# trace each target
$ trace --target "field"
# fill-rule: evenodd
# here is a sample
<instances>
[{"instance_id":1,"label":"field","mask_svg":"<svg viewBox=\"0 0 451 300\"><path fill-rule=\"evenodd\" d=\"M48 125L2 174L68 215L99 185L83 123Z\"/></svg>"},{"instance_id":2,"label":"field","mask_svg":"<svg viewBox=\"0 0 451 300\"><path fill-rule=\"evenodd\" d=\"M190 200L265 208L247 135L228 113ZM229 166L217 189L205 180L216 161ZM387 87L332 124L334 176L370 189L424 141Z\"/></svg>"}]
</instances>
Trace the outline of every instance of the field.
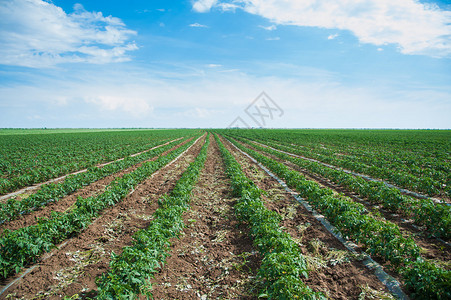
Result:
<instances>
[{"instance_id":1,"label":"field","mask_svg":"<svg viewBox=\"0 0 451 300\"><path fill-rule=\"evenodd\" d=\"M143 299L147 296L159 299L451 299L451 131L425 130L273 130L265 129L181 130L87 130L0 130L0 253L1 299Z\"/></svg>"}]
</instances>

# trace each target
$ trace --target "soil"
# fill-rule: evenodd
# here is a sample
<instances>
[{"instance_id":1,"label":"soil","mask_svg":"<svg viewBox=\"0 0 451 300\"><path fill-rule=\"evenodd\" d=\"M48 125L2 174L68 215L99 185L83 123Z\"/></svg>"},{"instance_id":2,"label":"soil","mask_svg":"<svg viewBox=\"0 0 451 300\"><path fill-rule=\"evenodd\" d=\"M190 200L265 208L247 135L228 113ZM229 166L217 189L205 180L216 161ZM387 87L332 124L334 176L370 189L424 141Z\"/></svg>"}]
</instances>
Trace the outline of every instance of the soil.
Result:
<instances>
[{"instance_id":1,"label":"soil","mask_svg":"<svg viewBox=\"0 0 451 300\"><path fill-rule=\"evenodd\" d=\"M86 186L72 194L64 197L55 202L51 202L35 211L23 215L17 219L6 222L0 225L0 234L3 234L4 229L12 230L33 225L37 223L38 218L50 217L52 211L61 212L66 211L72 207L79 197L87 198L103 192L108 185L115 179L132 172L141 166L144 162L156 160L159 156L157 156L156 156L119 172L103 178ZM160 156L164 155L176 149L192 140L192 138L184 142L175 146L171 149L164 152Z\"/></svg>"},{"instance_id":2,"label":"soil","mask_svg":"<svg viewBox=\"0 0 451 300\"><path fill-rule=\"evenodd\" d=\"M258 299L256 276L262 258L253 246L247 226L238 222L235 217L233 207L237 200L232 193L231 183L227 176L218 146L211 135L205 166L193 191L189 210L183 216L185 227L181 236L171 241L170 254L164 266L151 281L154 299ZM133 233L148 226L158 205L157 200L163 195L171 191L182 174L199 153L204 141L203 137L190 148L175 162L164 167L140 184L121 202L105 210L86 230L67 240L51 253L44 255L31 271L9 288L0 298L27 299L60 299L64 296L80 299L95 297L97 288L95 279L109 269L111 253L120 254L123 247L131 245ZM283 215L281 226L298 244L309 265L310 271L306 284L314 290L322 292L330 299L358 299L363 295L381 298L388 294L388 290L369 269L364 266L359 255L352 254L275 180L264 172L260 167L225 141L226 146L237 159L246 174L264 193L262 198L267 208ZM13 228L13 222L4 225L14 229L34 224L36 217L48 215L52 210L63 211L71 207L77 196L85 197L103 191L108 181L133 170L129 169L99 181L60 201L20 219ZM333 186L333 184L310 177L324 185ZM335 186L337 192L347 192ZM3 287L8 282L2 282Z\"/></svg>"},{"instance_id":3,"label":"soil","mask_svg":"<svg viewBox=\"0 0 451 300\"><path fill-rule=\"evenodd\" d=\"M260 264L260 257L252 246L252 242L248 236L248 229L237 222L233 212L233 206L236 200L231 193L230 181L227 179L218 146L212 137L208 151L206 164L193 191L190 210L183 215L186 227L179 240L174 240L171 247L171 254L161 272L157 274L152 282L154 299L254 299L246 288Z\"/></svg>"},{"instance_id":4,"label":"soil","mask_svg":"<svg viewBox=\"0 0 451 300\"><path fill-rule=\"evenodd\" d=\"M364 266L359 257L352 254L344 247L342 243L323 227L321 223L317 220L287 192L280 185L277 181L268 175L256 164L237 150L230 143L225 142L226 147L235 157L242 167L247 176L261 189L268 195L263 197L267 208L277 212L283 216L282 226L298 243L303 254L309 263L310 269L309 278L304 282L315 291L320 291L332 299L358 299L363 291L371 291L375 294L380 293L389 293L387 289L369 269Z\"/></svg>"},{"instance_id":5,"label":"soil","mask_svg":"<svg viewBox=\"0 0 451 300\"><path fill-rule=\"evenodd\" d=\"M439 239L432 237L425 232L424 229L418 227L413 224L412 220L407 220L400 215L388 211L382 207L371 203L364 198L360 198L359 195L351 191L346 188L316 174L311 173L295 164L259 150L247 145L240 143L264 155L284 164L292 169L302 173L307 179L315 181L321 185L343 194L362 204L370 211L377 211L385 219L399 226L404 237L412 237L421 250L424 258L441 261L445 263L445 267L450 268L449 261L451 261L451 247L449 243L444 243ZM378 261L382 264L384 262Z\"/></svg>"},{"instance_id":6,"label":"soil","mask_svg":"<svg viewBox=\"0 0 451 300\"><path fill-rule=\"evenodd\" d=\"M121 202L117 203L114 207L104 210L100 216L80 234L64 242L60 248L44 256L34 269L6 291L0 298L3 299L8 296L14 299L59 299L63 296L71 296L77 294L81 297L95 296L96 285L94 280L107 270L112 252L119 254L124 246L131 245L133 233L148 226L153 213L158 207L157 200L163 195L171 191L182 174L189 164L198 154L205 138L202 138L174 163L168 164L136 187L134 191Z\"/></svg>"}]
</instances>

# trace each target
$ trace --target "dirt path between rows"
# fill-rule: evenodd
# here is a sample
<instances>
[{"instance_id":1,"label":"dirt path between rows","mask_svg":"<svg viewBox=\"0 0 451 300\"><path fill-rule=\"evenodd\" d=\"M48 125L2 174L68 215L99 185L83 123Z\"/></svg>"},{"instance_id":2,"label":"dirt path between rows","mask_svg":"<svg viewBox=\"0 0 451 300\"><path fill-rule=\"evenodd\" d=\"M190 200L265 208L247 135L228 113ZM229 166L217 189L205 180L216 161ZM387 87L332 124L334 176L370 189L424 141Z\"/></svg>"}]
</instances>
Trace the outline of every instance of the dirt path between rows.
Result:
<instances>
[{"instance_id":1,"label":"dirt path between rows","mask_svg":"<svg viewBox=\"0 0 451 300\"><path fill-rule=\"evenodd\" d=\"M240 144L260 153L274 160L284 164L290 168L301 173L308 179L316 182L323 186L331 189L339 193L344 194L357 202L362 204L370 211L377 211L387 220L399 226L404 237L412 237L417 245L422 249L422 256L427 259L438 260L446 263L451 261L451 246L435 238L427 236L424 231L412 224L412 221L406 220L401 215L390 212L377 205L372 204L365 198L360 198L360 196L354 192L350 191L345 187L336 184L330 180L310 172L291 162L281 159L274 155L266 153L246 144L240 143ZM400 279L398 274L390 273L391 275ZM384 264L381 260L379 263Z\"/></svg>"},{"instance_id":2,"label":"dirt path between rows","mask_svg":"<svg viewBox=\"0 0 451 300\"><path fill-rule=\"evenodd\" d=\"M226 175L220 152L215 140L211 136L211 142L207 154L206 164L193 191L191 199L191 209L183 215L186 227L183 234L179 240L174 239L171 248L171 254L161 272L152 280L154 299L254 299L247 287L260 264L260 257L254 250L248 234L248 229L238 223L234 215L233 208L236 201L233 197L230 182Z\"/></svg>"},{"instance_id":3,"label":"dirt path between rows","mask_svg":"<svg viewBox=\"0 0 451 300\"><path fill-rule=\"evenodd\" d=\"M266 207L281 214L283 218L281 224L285 229L298 243L303 254L308 261L310 270L309 277L305 282L312 290L322 292L331 299L358 299L362 293L376 295L389 294L388 290L378 279L374 273L364 266L359 257L350 253L339 240L334 237L316 218L286 192L278 182L263 171L260 167L234 148L231 144L223 139L224 143L228 149L235 157L242 167L245 173L256 185L267 193L263 198Z\"/></svg>"},{"instance_id":4,"label":"dirt path between rows","mask_svg":"<svg viewBox=\"0 0 451 300\"><path fill-rule=\"evenodd\" d=\"M157 158L170 152L176 149L192 140L191 138L179 144L159 155L150 159L146 160L131 167L114 174L107 176L86 186L72 194L64 197L55 202L51 202L35 211L31 212L11 221L6 222L0 225L0 236L5 229L14 230L24 227L33 225L37 223L38 218L50 217L52 211L63 212L69 209L77 201L78 197L87 198L103 192L108 185L115 179L133 171L140 167L143 163L156 160Z\"/></svg>"},{"instance_id":5,"label":"dirt path between rows","mask_svg":"<svg viewBox=\"0 0 451 300\"><path fill-rule=\"evenodd\" d=\"M78 294L79 298L94 297L96 288L95 279L101 274L107 272L112 252L119 254L124 246L131 245L133 234L138 230L147 227L154 212L158 206L157 201L159 197L173 189L175 184L187 167L199 153L205 139L204 137L198 141L175 162L162 168L136 187L135 191L111 208L104 210L98 218L85 230L77 236L67 240L65 245L59 249L54 251L51 257L38 264L36 268L7 290L0 298L4 299L8 294L15 299L21 298L28 299L59 299L63 296L71 296Z\"/></svg>"}]
</instances>

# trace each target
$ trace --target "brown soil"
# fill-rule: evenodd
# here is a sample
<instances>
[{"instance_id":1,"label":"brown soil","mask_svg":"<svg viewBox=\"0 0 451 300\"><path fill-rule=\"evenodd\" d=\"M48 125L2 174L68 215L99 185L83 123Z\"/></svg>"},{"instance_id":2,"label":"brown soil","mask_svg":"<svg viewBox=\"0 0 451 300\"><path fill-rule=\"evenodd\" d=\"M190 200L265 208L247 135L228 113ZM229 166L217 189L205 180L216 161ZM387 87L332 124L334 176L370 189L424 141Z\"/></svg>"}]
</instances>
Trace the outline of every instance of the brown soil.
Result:
<instances>
[{"instance_id":1,"label":"brown soil","mask_svg":"<svg viewBox=\"0 0 451 300\"><path fill-rule=\"evenodd\" d=\"M104 210L100 216L85 230L77 236L66 241L61 248L54 251L49 255L44 255L41 263L38 263L36 268L7 290L1 297L2 299L8 295L13 298L35 299L40 297L47 299L59 299L63 296L71 296L76 294L87 296L94 296L96 287L95 278L107 271L112 251L118 255L124 246L131 245L133 232L148 226L151 216L158 206L157 199L171 190L189 164L198 154L205 138L202 138L175 162L164 167L136 187L135 191L111 208Z\"/></svg>"},{"instance_id":2,"label":"brown soil","mask_svg":"<svg viewBox=\"0 0 451 300\"><path fill-rule=\"evenodd\" d=\"M359 195L340 185L336 184L330 180L310 172L291 162L283 160L273 155L264 152L242 143L241 144L250 148L264 155L284 164L292 169L302 173L307 179L315 181L321 185L343 194L362 204L370 211L377 211L385 219L399 226L402 232L405 237L412 237L417 245L422 249L422 255L424 258L441 261L445 263L451 261L451 246L433 237L431 237L420 228L412 224L412 220L407 220L400 215L388 211L377 205L372 204L365 199L359 198ZM384 263L381 260L380 263Z\"/></svg>"},{"instance_id":3,"label":"brown soil","mask_svg":"<svg viewBox=\"0 0 451 300\"><path fill-rule=\"evenodd\" d=\"M64 197L55 202L51 202L37 210L21 216L20 218L4 223L0 225L0 236L5 229L12 230L33 225L37 223L38 218L50 217L52 211L61 212L67 211L77 201L78 197L87 198L103 192L107 186L115 179L133 171L140 167L144 163L148 161L156 160L159 156L158 156L137 164L131 167L96 181L70 195ZM192 138L164 152L160 155L165 155L192 140Z\"/></svg>"},{"instance_id":4,"label":"brown soil","mask_svg":"<svg viewBox=\"0 0 451 300\"><path fill-rule=\"evenodd\" d=\"M183 234L179 240L174 239L171 248L171 254L161 272L157 274L152 282L154 299L253 299L246 287L260 264L260 257L253 249L251 240L249 239L247 229L238 223L233 212L233 206L237 200L231 195L230 182L226 176L217 144L212 137L209 149L205 167L200 176L197 184L193 191L190 210L183 215L186 227Z\"/></svg>"},{"instance_id":5,"label":"brown soil","mask_svg":"<svg viewBox=\"0 0 451 300\"><path fill-rule=\"evenodd\" d=\"M363 289L368 288L375 293L381 291L389 294L387 289L377 278L372 271L365 267L358 257L349 252L332 234L301 205L288 193L283 189L277 181L268 175L258 166L228 143L224 143L241 165L247 176L254 181L256 185L268 194L263 197L266 207L279 213L284 218L281 224L285 229L298 243L303 254L307 259L310 267L309 278L304 282L315 291L320 291L332 299L358 299Z\"/></svg>"},{"instance_id":6,"label":"brown soil","mask_svg":"<svg viewBox=\"0 0 451 300\"><path fill-rule=\"evenodd\" d=\"M180 238L172 241L170 256L164 266L151 282L155 299L257 299L255 277L262 258L254 249L246 226L237 222L233 209L235 202L217 144L212 137L205 166L193 191L190 210L184 214L185 229ZM8 294L14 299L59 299L63 296L77 295L81 298L95 297L97 287L94 280L107 270L112 252L119 254L124 246L132 245L132 235L138 230L147 227L158 205L158 198L171 191L183 172L198 153L203 143L202 138L174 163L167 165L136 187L135 191L115 206L106 210L83 232L67 240L51 253L44 255L34 269L11 287L0 298L4 299ZM266 207L283 215L282 226L297 242L310 267L309 278L304 281L314 290L322 292L331 299L358 299L362 293L379 299L388 292L384 285L362 263L359 256L352 254L301 205L296 202L277 182L254 163L226 142L225 144L242 166L247 176L255 182L266 193L263 197ZM70 207L76 199L77 193L72 202L65 198L49 207L24 217L29 219L28 224L33 224L35 217L48 215L51 210L63 211ZM77 192L83 197L102 191L107 183L99 181ZM346 191L320 178L316 178L309 177L341 193ZM131 169L111 176L111 180ZM28 226L23 223L14 228Z\"/></svg>"}]
</instances>

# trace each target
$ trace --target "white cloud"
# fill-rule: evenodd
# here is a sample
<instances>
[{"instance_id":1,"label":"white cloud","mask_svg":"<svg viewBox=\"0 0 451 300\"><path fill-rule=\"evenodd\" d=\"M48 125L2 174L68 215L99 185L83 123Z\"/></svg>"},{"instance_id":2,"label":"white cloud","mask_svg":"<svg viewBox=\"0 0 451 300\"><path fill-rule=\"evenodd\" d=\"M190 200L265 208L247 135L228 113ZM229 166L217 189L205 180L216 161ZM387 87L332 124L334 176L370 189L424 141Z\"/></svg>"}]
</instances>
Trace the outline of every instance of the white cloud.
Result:
<instances>
[{"instance_id":1,"label":"white cloud","mask_svg":"<svg viewBox=\"0 0 451 300\"><path fill-rule=\"evenodd\" d=\"M332 40L339 36L339 34L332 34L328 36L328 40Z\"/></svg>"},{"instance_id":2,"label":"white cloud","mask_svg":"<svg viewBox=\"0 0 451 300\"><path fill-rule=\"evenodd\" d=\"M204 28L208 28L208 26L203 24L195 23L188 25L191 27Z\"/></svg>"},{"instance_id":3,"label":"white cloud","mask_svg":"<svg viewBox=\"0 0 451 300\"><path fill-rule=\"evenodd\" d=\"M230 11L235 12L236 9L240 7L239 6L234 4L228 3L220 3L216 5L224 12Z\"/></svg>"},{"instance_id":4,"label":"white cloud","mask_svg":"<svg viewBox=\"0 0 451 300\"><path fill-rule=\"evenodd\" d=\"M210 10L217 2L217 0L199 0L193 3L193 9L194 11L202 13L210 11Z\"/></svg>"},{"instance_id":5,"label":"white cloud","mask_svg":"<svg viewBox=\"0 0 451 300\"><path fill-rule=\"evenodd\" d=\"M82 62L93 63L101 63L120 62L130 60L126 52L138 49L134 42L128 42L130 36L136 35L136 32L126 28L124 23L120 19L110 16L105 16L100 12L88 12L79 4L75 4L73 14L67 14L59 7L51 3L39 0L7 0L0 3L0 54L0 64L15 65L31 67L51 67L60 63Z\"/></svg>"},{"instance_id":6,"label":"white cloud","mask_svg":"<svg viewBox=\"0 0 451 300\"><path fill-rule=\"evenodd\" d=\"M207 67L212 68L218 68L223 66L220 64L208 64Z\"/></svg>"},{"instance_id":7,"label":"white cloud","mask_svg":"<svg viewBox=\"0 0 451 300\"><path fill-rule=\"evenodd\" d=\"M259 27L269 31L272 31L277 29L277 26L273 24L274 25L266 26L259 26Z\"/></svg>"},{"instance_id":8,"label":"white cloud","mask_svg":"<svg viewBox=\"0 0 451 300\"><path fill-rule=\"evenodd\" d=\"M265 17L276 24L286 25L307 26L334 29L349 30L363 43L373 44L379 46L389 44L396 44L401 52L405 54L417 54L443 57L451 55L451 11L441 10L437 5L429 4L424 4L414 0L311 0L307 1L291 0L234 0L232 1L222 1L222 3L232 3L239 6L247 12Z\"/></svg>"},{"instance_id":9,"label":"white cloud","mask_svg":"<svg viewBox=\"0 0 451 300\"><path fill-rule=\"evenodd\" d=\"M136 117L146 115L153 110L149 103L147 103L146 99L142 98L131 97L128 95L119 96L115 93L116 94L109 93L105 93L105 91L102 91L103 94L97 95L93 97L86 97L85 100L87 103L91 103L95 104L99 106L101 110L108 111L121 111L125 112L133 117Z\"/></svg>"},{"instance_id":10,"label":"white cloud","mask_svg":"<svg viewBox=\"0 0 451 300\"><path fill-rule=\"evenodd\" d=\"M269 37L271 38L266 38L266 40L271 41L276 41L280 40L280 37Z\"/></svg>"},{"instance_id":11,"label":"white cloud","mask_svg":"<svg viewBox=\"0 0 451 300\"><path fill-rule=\"evenodd\" d=\"M130 69L107 72L92 67L85 73L77 75L78 80L55 79L35 77L33 87L28 83L19 83L0 87L0 127L65 127L69 126L100 127L226 127L239 115L251 126L255 126L243 111L263 90L285 111L284 116L267 123L272 127L336 127L450 128L449 112L451 108L451 90L440 90L435 87L393 87L369 84L357 87L341 82L332 74L318 70L316 76L310 76L316 71L308 68L298 70L298 74L288 77L250 75L240 72L223 73L220 69L209 69L208 73L202 74L196 70L187 71L180 74L162 77L149 74L147 70ZM28 116L40 115L42 119L27 122ZM290 67L281 64L280 68Z\"/></svg>"}]
</instances>

